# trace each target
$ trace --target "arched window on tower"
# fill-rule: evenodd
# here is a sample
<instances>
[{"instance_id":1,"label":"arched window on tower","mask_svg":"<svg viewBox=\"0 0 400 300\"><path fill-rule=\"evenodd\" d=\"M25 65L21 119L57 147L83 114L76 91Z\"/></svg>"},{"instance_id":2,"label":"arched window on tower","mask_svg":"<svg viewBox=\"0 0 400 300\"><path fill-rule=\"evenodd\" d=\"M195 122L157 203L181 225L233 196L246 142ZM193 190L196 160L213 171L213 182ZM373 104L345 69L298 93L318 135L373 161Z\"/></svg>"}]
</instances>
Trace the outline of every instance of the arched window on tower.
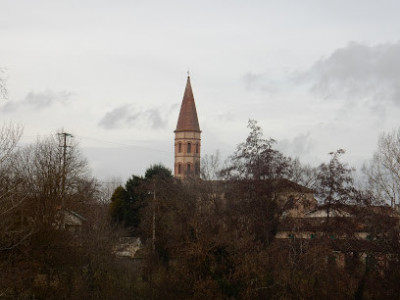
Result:
<instances>
[{"instance_id":1,"label":"arched window on tower","mask_svg":"<svg viewBox=\"0 0 400 300\"><path fill-rule=\"evenodd\" d=\"M189 163L187 163L187 173L190 173L191 171L191 164Z\"/></svg>"},{"instance_id":2,"label":"arched window on tower","mask_svg":"<svg viewBox=\"0 0 400 300\"><path fill-rule=\"evenodd\" d=\"M182 172L182 167L180 163L178 165L178 174L181 174Z\"/></svg>"},{"instance_id":3,"label":"arched window on tower","mask_svg":"<svg viewBox=\"0 0 400 300\"><path fill-rule=\"evenodd\" d=\"M179 142L178 147L178 152L181 153L182 151L182 144L183 143Z\"/></svg>"},{"instance_id":4,"label":"arched window on tower","mask_svg":"<svg viewBox=\"0 0 400 300\"><path fill-rule=\"evenodd\" d=\"M199 175L200 171L199 162L196 162L195 165L195 175Z\"/></svg>"},{"instance_id":5,"label":"arched window on tower","mask_svg":"<svg viewBox=\"0 0 400 300\"><path fill-rule=\"evenodd\" d=\"M197 142L196 145L195 151L197 151L194 153L198 154L199 152L199 145Z\"/></svg>"},{"instance_id":6,"label":"arched window on tower","mask_svg":"<svg viewBox=\"0 0 400 300\"><path fill-rule=\"evenodd\" d=\"M191 153L191 144L190 141L187 145L187 153Z\"/></svg>"}]
</instances>

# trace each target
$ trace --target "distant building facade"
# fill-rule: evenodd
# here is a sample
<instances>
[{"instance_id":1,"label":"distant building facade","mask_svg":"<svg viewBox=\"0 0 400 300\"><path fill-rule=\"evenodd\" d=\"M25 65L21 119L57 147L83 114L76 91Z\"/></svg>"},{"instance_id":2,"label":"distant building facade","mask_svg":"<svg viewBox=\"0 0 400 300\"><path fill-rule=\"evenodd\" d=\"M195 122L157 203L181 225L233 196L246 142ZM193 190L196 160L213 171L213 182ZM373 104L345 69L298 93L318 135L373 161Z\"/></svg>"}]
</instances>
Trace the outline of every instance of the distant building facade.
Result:
<instances>
[{"instance_id":1,"label":"distant building facade","mask_svg":"<svg viewBox=\"0 0 400 300\"><path fill-rule=\"evenodd\" d=\"M174 176L178 178L183 179L188 176L200 177L200 162L201 140L201 133L194 98L190 81L190 76L188 76L177 124L176 130L174 131L175 135L175 153L174 172Z\"/></svg>"}]
</instances>

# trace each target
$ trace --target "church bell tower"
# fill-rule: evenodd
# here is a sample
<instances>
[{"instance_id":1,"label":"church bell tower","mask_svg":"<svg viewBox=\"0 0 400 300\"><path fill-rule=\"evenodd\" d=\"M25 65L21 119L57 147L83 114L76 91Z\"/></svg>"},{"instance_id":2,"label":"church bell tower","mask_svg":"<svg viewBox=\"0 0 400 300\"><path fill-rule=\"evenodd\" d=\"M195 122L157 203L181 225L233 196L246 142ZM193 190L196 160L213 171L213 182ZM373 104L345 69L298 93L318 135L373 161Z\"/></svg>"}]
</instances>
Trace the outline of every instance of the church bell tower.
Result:
<instances>
[{"instance_id":1,"label":"church bell tower","mask_svg":"<svg viewBox=\"0 0 400 300\"><path fill-rule=\"evenodd\" d=\"M174 176L183 180L186 177L191 176L200 177L200 159L201 137L201 131L199 125L195 103L190 81L190 76L188 76L177 124L176 130L174 131L175 135L175 153Z\"/></svg>"}]
</instances>

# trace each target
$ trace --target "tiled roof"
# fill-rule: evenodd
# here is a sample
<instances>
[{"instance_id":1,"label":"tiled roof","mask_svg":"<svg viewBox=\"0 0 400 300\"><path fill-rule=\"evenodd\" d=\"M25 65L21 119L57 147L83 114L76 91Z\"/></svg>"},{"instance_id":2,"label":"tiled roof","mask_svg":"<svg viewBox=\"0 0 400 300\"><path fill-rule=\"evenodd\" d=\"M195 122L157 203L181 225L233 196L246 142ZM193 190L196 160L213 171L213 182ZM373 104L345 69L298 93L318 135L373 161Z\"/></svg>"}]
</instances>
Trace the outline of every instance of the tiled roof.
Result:
<instances>
[{"instance_id":1,"label":"tiled roof","mask_svg":"<svg viewBox=\"0 0 400 300\"><path fill-rule=\"evenodd\" d=\"M188 76L185 90L182 102L179 116L176 129L175 131L193 131L200 132L200 129L197 114L194 98L190 82L190 77Z\"/></svg>"}]
</instances>

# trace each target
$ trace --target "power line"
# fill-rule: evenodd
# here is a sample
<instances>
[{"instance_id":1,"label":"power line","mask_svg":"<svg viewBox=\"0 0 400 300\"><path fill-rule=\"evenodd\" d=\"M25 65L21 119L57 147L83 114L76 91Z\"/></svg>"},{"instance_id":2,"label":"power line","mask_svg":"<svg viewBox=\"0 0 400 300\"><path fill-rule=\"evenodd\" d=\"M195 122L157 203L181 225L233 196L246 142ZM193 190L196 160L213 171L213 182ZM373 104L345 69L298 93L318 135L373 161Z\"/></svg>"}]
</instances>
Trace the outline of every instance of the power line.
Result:
<instances>
[{"instance_id":1,"label":"power line","mask_svg":"<svg viewBox=\"0 0 400 300\"><path fill-rule=\"evenodd\" d=\"M130 147L136 148L148 151L163 153L170 154L174 154L174 151L169 151L157 149L155 148L136 145L123 142L118 142L101 139L97 138L79 135L73 135L81 139L96 141L102 143L106 143L119 146ZM20 138L35 138L49 136L47 135L38 135L34 136L23 136ZM223 150L219 149L218 151L221 153L231 153L231 151L227 150Z\"/></svg>"},{"instance_id":2,"label":"power line","mask_svg":"<svg viewBox=\"0 0 400 300\"><path fill-rule=\"evenodd\" d=\"M150 147L141 146L125 143L110 141L91 137L78 135L73 135L78 138L83 139L90 140L99 142L122 146L129 147L139 148L144 150L157 152L171 154L175 153L172 151L161 150ZM28 139L42 137L46 137L49 135L37 135L35 136L22 136L21 139Z\"/></svg>"},{"instance_id":3,"label":"power line","mask_svg":"<svg viewBox=\"0 0 400 300\"><path fill-rule=\"evenodd\" d=\"M77 137L84 139L107 143L116 145L129 147L140 148L144 150L149 150L151 151L165 153L171 154L175 153L173 151L169 151L161 150L149 147L140 146L131 144L116 142L104 140L101 139L84 136L77 135Z\"/></svg>"}]
</instances>

